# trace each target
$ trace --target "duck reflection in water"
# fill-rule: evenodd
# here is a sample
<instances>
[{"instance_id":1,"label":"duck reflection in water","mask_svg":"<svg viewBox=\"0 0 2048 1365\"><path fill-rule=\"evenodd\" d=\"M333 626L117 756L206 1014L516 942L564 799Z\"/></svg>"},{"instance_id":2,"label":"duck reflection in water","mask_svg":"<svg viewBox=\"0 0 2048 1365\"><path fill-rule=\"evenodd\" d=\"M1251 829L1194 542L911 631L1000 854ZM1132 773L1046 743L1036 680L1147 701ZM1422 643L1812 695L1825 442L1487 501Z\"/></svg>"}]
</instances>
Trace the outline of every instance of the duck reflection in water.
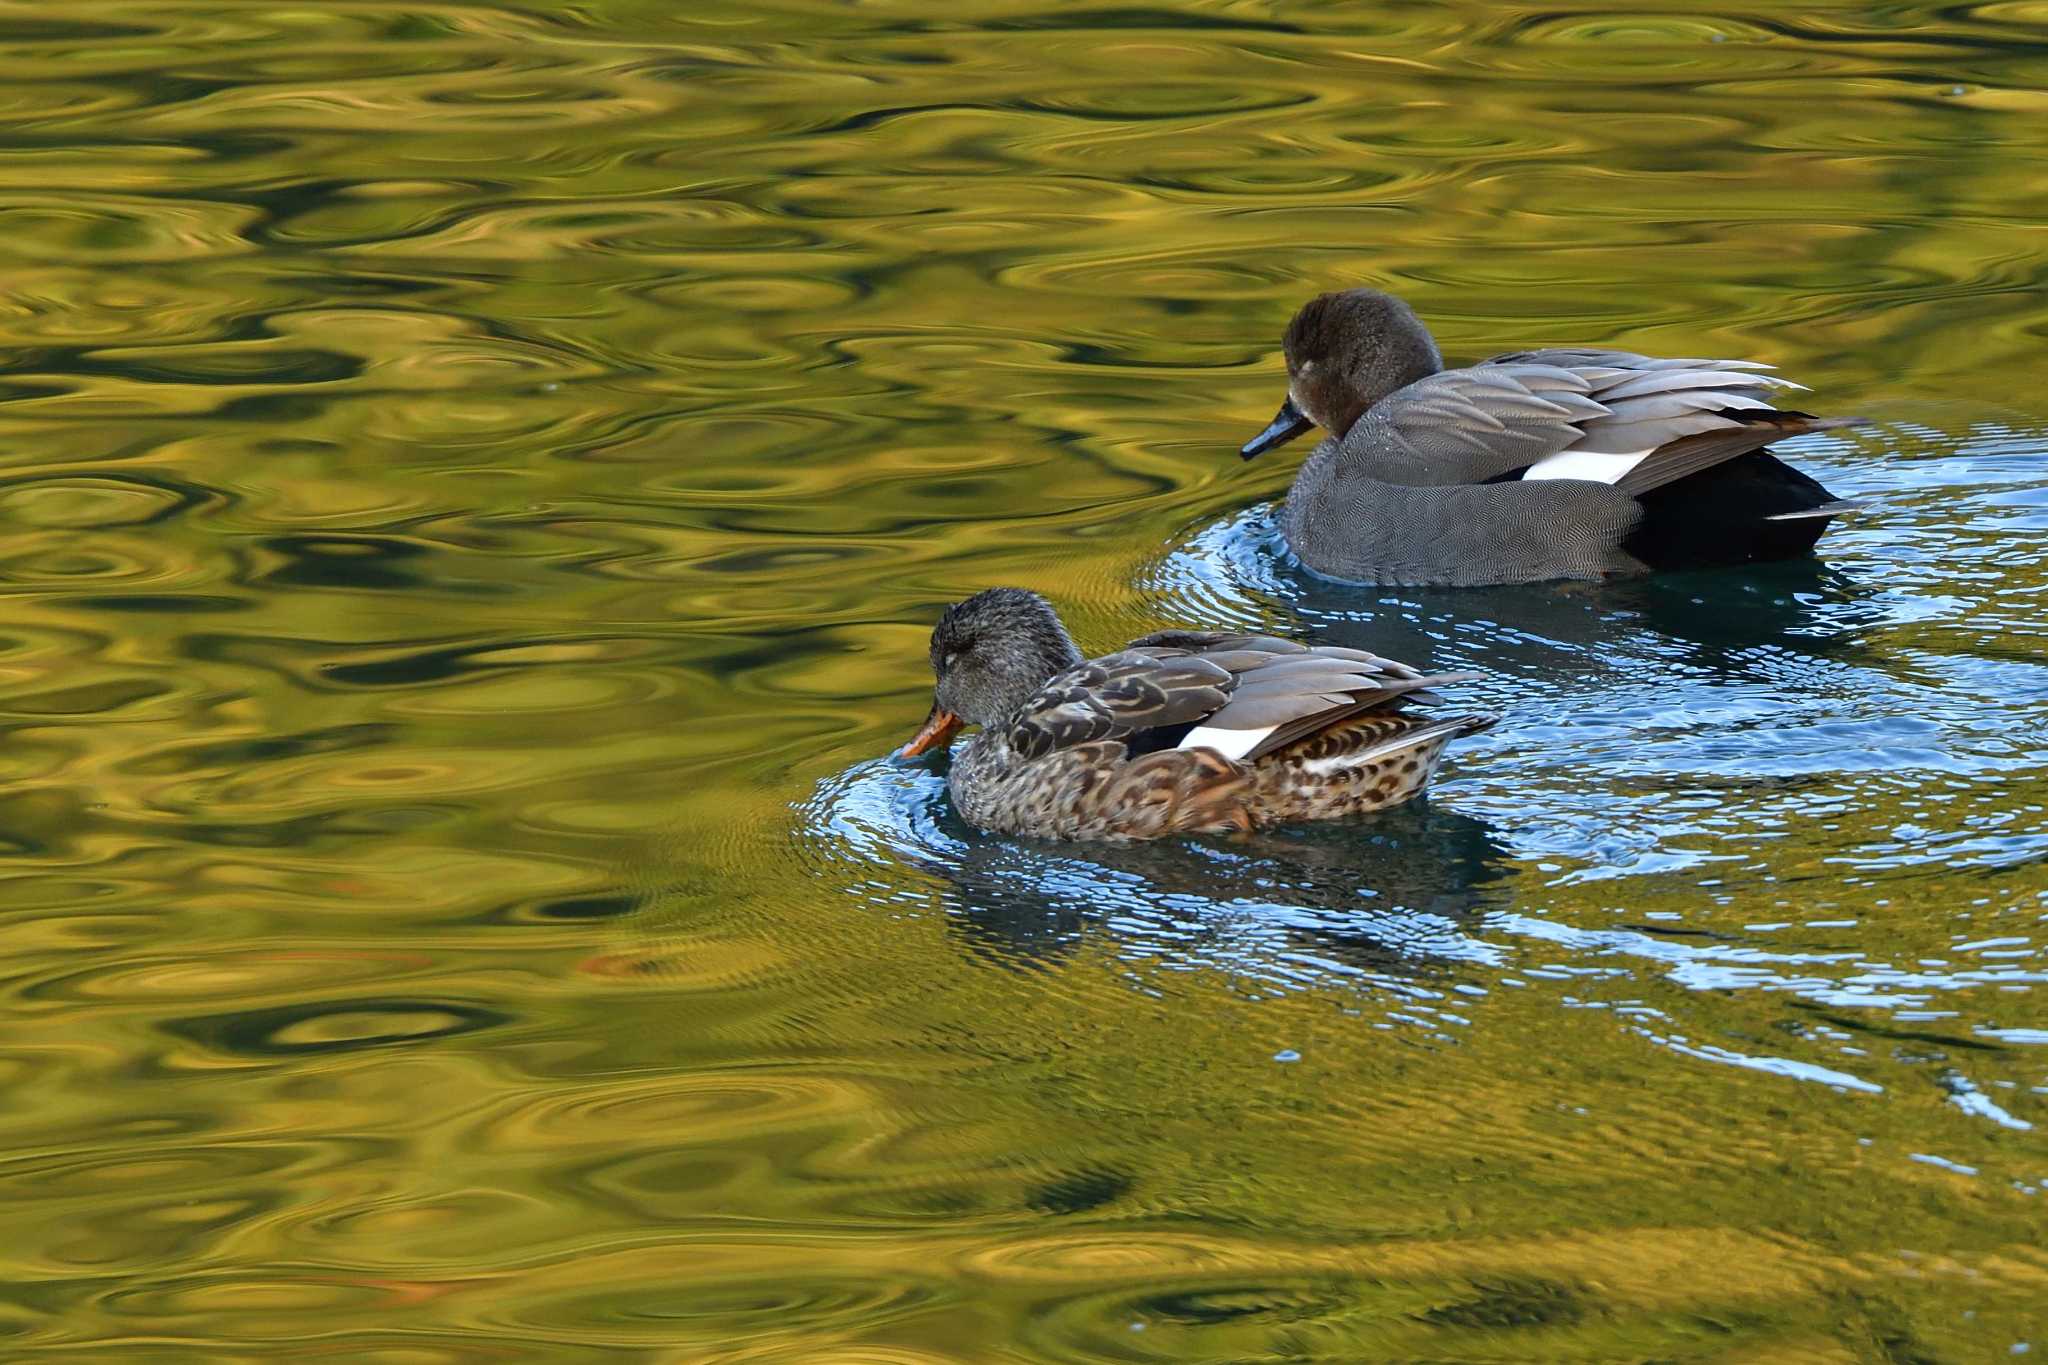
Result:
<instances>
[{"instance_id":1,"label":"duck reflection in water","mask_svg":"<svg viewBox=\"0 0 2048 1365\"><path fill-rule=\"evenodd\" d=\"M1126 955L1174 964L1201 963L1269 979L1324 975L1406 979L1445 963L1494 961L1497 951L1472 932L1481 914L1502 904L1509 852L1486 823L1423 799L1350 822L1288 827L1237 836L1122 845L1075 845L990 836L972 830L947 810L938 819L950 842L946 858L921 858L925 870L943 878L950 926L974 955L1008 969L1038 969L1105 938Z\"/></svg>"},{"instance_id":2,"label":"duck reflection in water","mask_svg":"<svg viewBox=\"0 0 2048 1365\"><path fill-rule=\"evenodd\" d=\"M1662 668L1677 664L1726 681L1785 683L1787 668L1807 673L1835 666L1895 668L1867 647L1866 632L1886 619L1880 591L1831 566L1810 559L1592 583L1553 582L1480 588L1359 588L1274 566L1266 582L1233 591L1270 600L1259 604L1267 628L1323 644L1378 651L1434 669L1471 668L1483 673L1478 687L1507 683L1521 690L1550 681L1586 697L1610 678L1634 679L1651 658Z\"/></svg>"}]
</instances>

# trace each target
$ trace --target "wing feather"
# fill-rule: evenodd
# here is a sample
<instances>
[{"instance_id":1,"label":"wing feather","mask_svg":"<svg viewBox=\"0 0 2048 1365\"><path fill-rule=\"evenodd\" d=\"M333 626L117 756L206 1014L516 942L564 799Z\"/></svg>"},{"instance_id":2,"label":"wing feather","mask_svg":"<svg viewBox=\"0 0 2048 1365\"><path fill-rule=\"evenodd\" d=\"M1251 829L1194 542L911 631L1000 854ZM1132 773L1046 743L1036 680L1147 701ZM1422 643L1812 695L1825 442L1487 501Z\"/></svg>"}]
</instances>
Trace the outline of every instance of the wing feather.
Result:
<instances>
[{"instance_id":1,"label":"wing feather","mask_svg":"<svg viewBox=\"0 0 2048 1365\"><path fill-rule=\"evenodd\" d=\"M1508 477L1599 481L1639 493L1806 429L1813 419L1775 407L1772 392L1800 388L1759 362L1656 358L1598 348L1555 348L1506 354L1464 370L1445 371L1405 387L1369 412L1372 473L1385 481L1415 485L1481 483Z\"/></svg>"},{"instance_id":2,"label":"wing feather","mask_svg":"<svg viewBox=\"0 0 2048 1365\"><path fill-rule=\"evenodd\" d=\"M1209 749L1231 761L1245 763L1372 708L1392 705L1407 695L1468 675L1428 675L1411 666L1357 649L1309 646L1269 636L1167 631L1148 636L1121 651L1082 663L1057 675L1035 694L1009 732L1010 745L1026 760L1084 745L1119 741L1134 749L1157 748L1161 741L1143 742L1147 731L1167 731L1163 743L1186 749Z\"/></svg>"}]
</instances>

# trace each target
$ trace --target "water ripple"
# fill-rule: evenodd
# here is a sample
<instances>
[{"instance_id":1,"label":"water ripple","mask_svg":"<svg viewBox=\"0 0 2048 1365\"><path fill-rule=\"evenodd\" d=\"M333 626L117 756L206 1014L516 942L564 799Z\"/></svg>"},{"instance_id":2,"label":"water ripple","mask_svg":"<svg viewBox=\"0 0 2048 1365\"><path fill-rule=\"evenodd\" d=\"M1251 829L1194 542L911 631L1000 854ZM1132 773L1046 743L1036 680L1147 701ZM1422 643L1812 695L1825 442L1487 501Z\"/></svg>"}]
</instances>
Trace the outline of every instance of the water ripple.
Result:
<instances>
[{"instance_id":1,"label":"water ripple","mask_svg":"<svg viewBox=\"0 0 2048 1365\"><path fill-rule=\"evenodd\" d=\"M362 1359L633 1351L752 1360L1601 1358L1723 1356L1972 1359L2032 1343L2043 1293L2043 752L2041 348L2038 5L1779 10L981 5L363 3L327 7L88 1L0 15L0 205L13 261L1 294L0 924L9 963L5 1136L5 1330L19 1352L238 1358L313 1348ZM1277 337L1301 296L1363 280L1408 294L1459 358L1546 340L1765 358L1882 427L1795 456L1875 509L1830 533L1825 567L1483 595L1336 590L1290 564L1272 525L1288 462L1233 459L1277 400ZM1457 752L1431 802L1351 826L1118 851L992 840L959 825L935 769L883 759L928 704L924 636L941 604L1002 581L1045 587L1092 646L1175 621L1260 626L1483 671L1469 694L1507 719Z\"/></svg>"}]
</instances>

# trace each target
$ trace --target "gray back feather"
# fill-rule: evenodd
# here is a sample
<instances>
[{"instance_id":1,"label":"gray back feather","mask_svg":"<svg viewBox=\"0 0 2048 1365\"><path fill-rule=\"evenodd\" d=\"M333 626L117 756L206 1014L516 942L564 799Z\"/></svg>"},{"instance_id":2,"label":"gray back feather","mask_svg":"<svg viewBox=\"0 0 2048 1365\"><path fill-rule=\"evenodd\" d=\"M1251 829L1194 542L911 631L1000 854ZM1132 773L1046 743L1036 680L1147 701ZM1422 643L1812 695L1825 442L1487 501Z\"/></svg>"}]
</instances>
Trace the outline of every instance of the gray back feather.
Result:
<instances>
[{"instance_id":1,"label":"gray back feather","mask_svg":"<svg viewBox=\"0 0 2048 1365\"><path fill-rule=\"evenodd\" d=\"M1114 654L1087 661L1052 678L1028 704L1008 735L1011 746L1026 759L1101 740L1128 740L1150 730L1199 724L1224 729L1275 731L1244 757L1247 762L1366 710L1464 675L1428 676L1408 665L1355 649L1311 646L1268 636L1168 631L1148 636Z\"/></svg>"},{"instance_id":2,"label":"gray back feather","mask_svg":"<svg viewBox=\"0 0 2048 1365\"><path fill-rule=\"evenodd\" d=\"M1797 386L1762 373L1754 362L1655 359L1618 351L1548 350L1499 357L1466 369L1443 371L1404 387L1368 411L1340 443L1346 463L1375 480L1416 487L1483 483L1566 451L1621 454L1658 450L1677 441L1715 431L1737 431L1772 410L1770 391ZM1769 431L1747 449L1758 448L1783 432Z\"/></svg>"}]
</instances>

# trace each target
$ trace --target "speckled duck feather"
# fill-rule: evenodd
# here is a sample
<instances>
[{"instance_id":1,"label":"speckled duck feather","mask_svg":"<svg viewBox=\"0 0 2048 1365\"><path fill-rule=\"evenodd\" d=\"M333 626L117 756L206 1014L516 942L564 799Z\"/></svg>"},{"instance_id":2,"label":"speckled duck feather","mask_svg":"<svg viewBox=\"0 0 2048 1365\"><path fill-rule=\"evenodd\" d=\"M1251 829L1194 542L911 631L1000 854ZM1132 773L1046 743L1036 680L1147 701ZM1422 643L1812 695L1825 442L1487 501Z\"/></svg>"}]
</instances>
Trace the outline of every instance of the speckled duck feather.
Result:
<instances>
[{"instance_id":1,"label":"speckled duck feather","mask_svg":"<svg viewBox=\"0 0 2048 1365\"><path fill-rule=\"evenodd\" d=\"M1436 675L1359 650L1307 645L1271 636L1174 630L1149 635L1115 652L1063 668L1011 711L956 749L947 787L958 812L969 822L990 831L1059 839L1132 840L1195 833L1231 833L1274 824L1337 819L1396 805L1422 792L1450 740L1490 727L1491 715L1433 715L1419 707L1437 699L1427 690L1471 675ZM1206 733L1266 733L1238 758L1207 747L1179 747L1198 726ZM971 619L976 598L949 611L949 619Z\"/></svg>"}]
</instances>

